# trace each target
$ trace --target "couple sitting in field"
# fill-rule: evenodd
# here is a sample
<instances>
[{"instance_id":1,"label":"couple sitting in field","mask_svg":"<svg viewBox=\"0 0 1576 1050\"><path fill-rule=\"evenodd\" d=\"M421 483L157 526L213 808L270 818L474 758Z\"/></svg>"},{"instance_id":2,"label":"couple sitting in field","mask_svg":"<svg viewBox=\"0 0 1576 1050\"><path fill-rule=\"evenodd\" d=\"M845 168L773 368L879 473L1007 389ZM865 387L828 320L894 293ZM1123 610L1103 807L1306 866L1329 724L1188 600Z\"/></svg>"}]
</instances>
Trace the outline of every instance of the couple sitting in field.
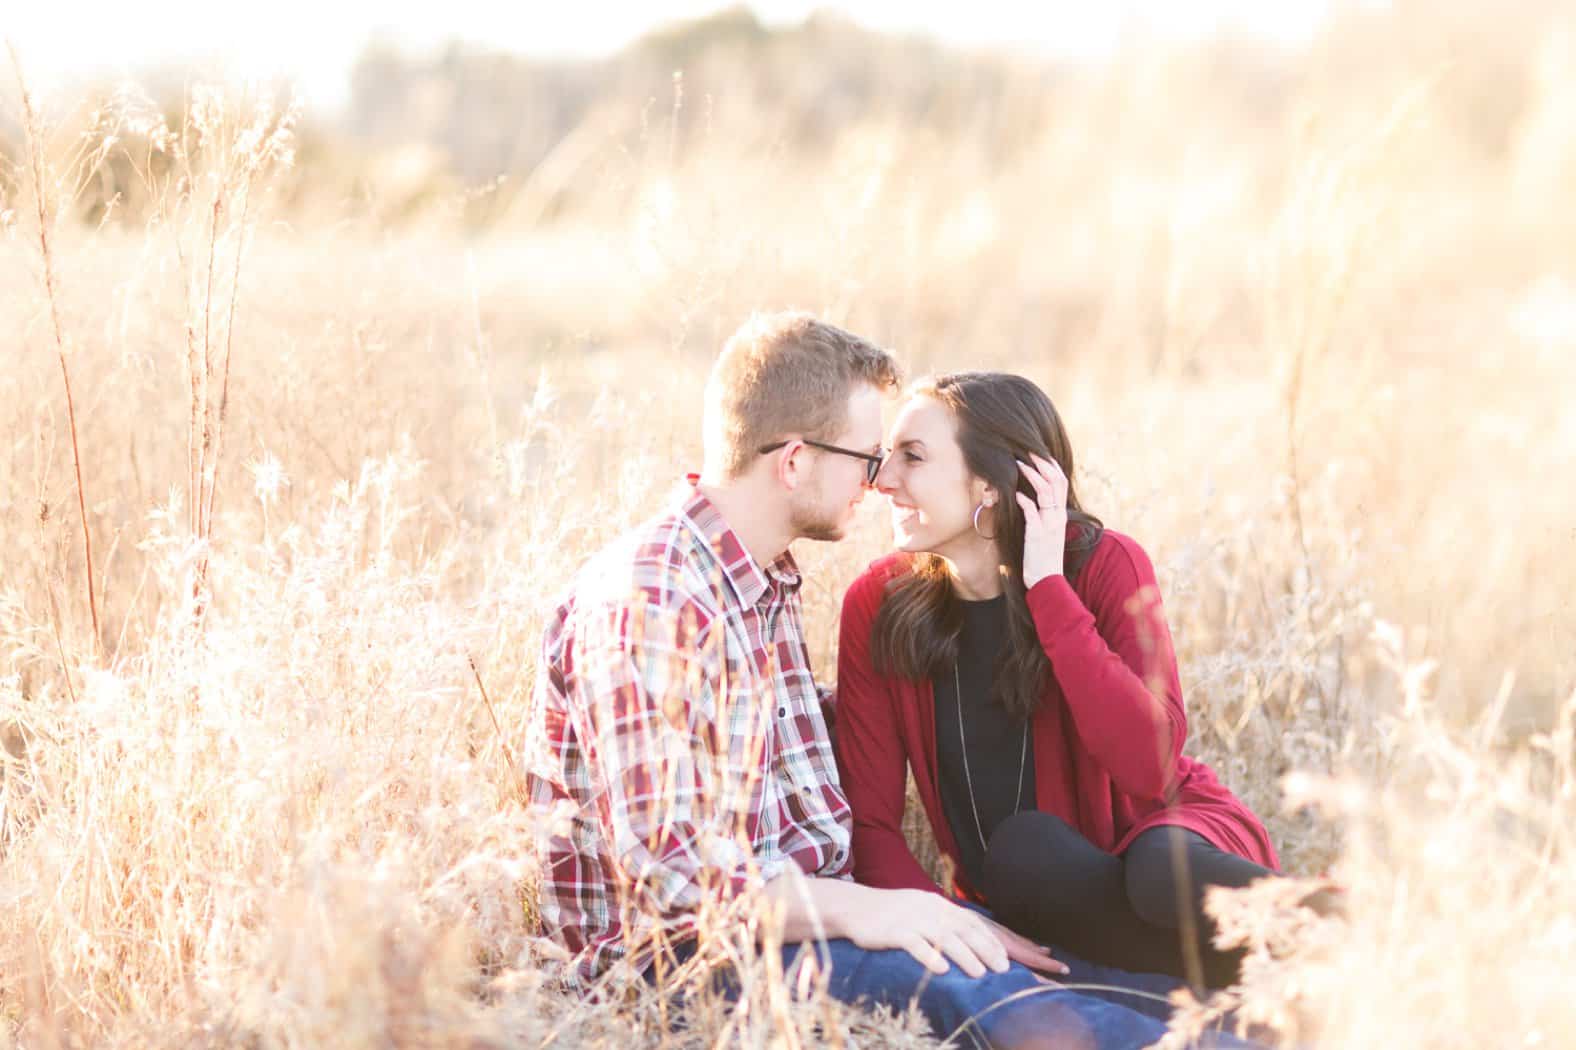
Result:
<instances>
[{"instance_id":1,"label":"couple sitting in field","mask_svg":"<svg viewBox=\"0 0 1576 1050\"><path fill-rule=\"evenodd\" d=\"M1072 449L1051 400L1029 380L999 372L946 374L911 387L883 448L881 402L898 384L894 359L861 338L799 313L752 318L724 347L705 390L704 470L681 485L670 508L600 554L578 574L547 628L529 736L531 800L543 810L542 924L575 955L577 978L588 985L617 964L655 979L704 949L705 916L740 900L769 903L781 914L784 961L815 966L835 999L919 1007L936 1030L996 1046L1139 1047L1164 1033L1164 994L1187 980L1210 987L1232 983L1239 959L1214 947L1202 900L1209 886L1238 887L1275 872L1278 860L1261 822L1184 749L1187 725L1174 656L1150 561L1140 546L1082 509L1074 492ZM817 687L804 638L793 540L840 540L869 487L890 500L897 552L876 561L849 587L843 603L835 698ZM911 852L900 830L909 774L956 885L945 895ZM1211 1032L1202 1045L1240 1046L1232 1036Z\"/></svg>"}]
</instances>

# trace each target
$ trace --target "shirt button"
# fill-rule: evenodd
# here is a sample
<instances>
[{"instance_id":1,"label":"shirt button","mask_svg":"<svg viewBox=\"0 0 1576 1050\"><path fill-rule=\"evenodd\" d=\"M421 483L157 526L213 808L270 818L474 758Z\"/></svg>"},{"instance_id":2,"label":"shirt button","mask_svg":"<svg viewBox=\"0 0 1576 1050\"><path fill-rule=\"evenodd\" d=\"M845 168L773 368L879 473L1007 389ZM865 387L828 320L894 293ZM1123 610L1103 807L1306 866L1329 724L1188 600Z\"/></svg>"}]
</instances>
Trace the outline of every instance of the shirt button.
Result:
<instances>
[{"instance_id":1,"label":"shirt button","mask_svg":"<svg viewBox=\"0 0 1576 1050\"><path fill-rule=\"evenodd\" d=\"M786 719L788 712L786 706L780 706L777 710L777 716L781 719Z\"/></svg>"}]
</instances>

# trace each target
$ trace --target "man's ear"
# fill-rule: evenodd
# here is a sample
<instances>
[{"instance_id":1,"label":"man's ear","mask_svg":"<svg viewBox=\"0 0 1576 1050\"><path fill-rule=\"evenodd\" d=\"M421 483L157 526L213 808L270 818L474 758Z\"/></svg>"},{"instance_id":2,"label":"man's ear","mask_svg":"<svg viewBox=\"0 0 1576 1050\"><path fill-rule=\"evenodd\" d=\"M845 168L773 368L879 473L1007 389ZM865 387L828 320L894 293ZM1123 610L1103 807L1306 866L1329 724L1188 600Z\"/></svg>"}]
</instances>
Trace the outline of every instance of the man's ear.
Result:
<instances>
[{"instance_id":1,"label":"man's ear","mask_svg":"<svg viewBox=\"0 0 1576 1050\"><path fill-rule=\"evenodd\" d=\"M773 468L780 483L791 492L803 481L808 465L807 447L802 442L796 439L788 442L785 447L772 454L774 462Z\"/></svg>"}]
</instances>

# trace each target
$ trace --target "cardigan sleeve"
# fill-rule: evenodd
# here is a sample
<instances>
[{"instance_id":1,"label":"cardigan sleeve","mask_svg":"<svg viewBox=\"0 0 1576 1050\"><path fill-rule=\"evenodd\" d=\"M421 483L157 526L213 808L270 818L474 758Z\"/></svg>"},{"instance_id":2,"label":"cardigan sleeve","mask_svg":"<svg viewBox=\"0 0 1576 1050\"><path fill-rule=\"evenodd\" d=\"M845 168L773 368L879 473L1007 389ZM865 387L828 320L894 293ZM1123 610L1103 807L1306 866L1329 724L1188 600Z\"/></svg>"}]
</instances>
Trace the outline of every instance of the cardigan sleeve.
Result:
<instances>
[{"instance_id":1,"label":"cardigan sleeve","mask_svg":"<svg viewBox=\"0 0 1576 1050\"><path fill-rule=\"evenodd\" d=\"M910 888L941 892L911 852L901 830L905 803L907 756L889 682L875 672L870 655L870 635L882 596L883 580L878 574L865 574L845 594L840 625L834 748L843 789L852 811L852 846L855 876L859 882L881 888Z\"/></svg>"},{"instance_id":2,"label":"cardigan sleeve","mask_svg":"<svg viewBox=\"0 0 1576 1050\"><path fill-rule=\"evenodd\" d=\"M1140 799L1165 798L1173 789L1187 727L1176 661L1152 565L1142 549L1130 539L1108 532L1079 580L1084 599L1062 574L1039 581L1027 594L1037 632L1083 745L1106 770L1117 790Z\"/></svg>"}]
</instances>

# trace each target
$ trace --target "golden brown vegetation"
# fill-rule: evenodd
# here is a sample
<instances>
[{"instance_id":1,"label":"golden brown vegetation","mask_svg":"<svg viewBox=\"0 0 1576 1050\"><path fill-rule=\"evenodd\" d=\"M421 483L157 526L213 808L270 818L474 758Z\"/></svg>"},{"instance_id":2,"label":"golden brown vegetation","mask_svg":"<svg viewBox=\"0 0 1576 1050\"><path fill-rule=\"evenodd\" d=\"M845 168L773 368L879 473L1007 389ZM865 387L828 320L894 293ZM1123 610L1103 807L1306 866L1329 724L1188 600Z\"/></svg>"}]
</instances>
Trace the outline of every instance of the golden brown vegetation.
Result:
<instances>
[{"instance_id":1,"label":"golden brown vegetation","mask_svg":"<svg viewBox=\"0 0 1576 1050\"><path fill-rule=\"evenodd\" d=\"M684 56L686 72L656 99L615 81L521 180L475 192L441 171L390 206L377 189L387 153L348 174L326 146L292 166L292 113L228 89L197 91L174 123L130 92L76 110L10 90L0 184L0 759L0 1041L23 1045L593 1045L657 1041L664 1007L649 993L597 1006L554 991L555 953L531 934L532 855L517 770L542 615L580 560L659 502L698 450L698 384L720 339L751 309L802 305L896 348L913 370L998 366L1034 376L1056 399L1080 453L1085 503L1154 554L1183 665L1192 749L1265 815L1292 872L1333 871L1352 888L1349 920L1314 922L1266 890L1220 903L1256 953L1243 985L1219 1001L1307 1046L1565 1046L1576 1038L1563 970L1576 938L1576 608L1576 414L1576 225L1564 196L1576 175L1576 25L1549 4L1490 14L1466 5L1394 5L1389 15L1343 16L1302 52L1269 55L1229 39L1181 49L1133 43L1108 64L1048 72L880 44L893 87L846 88L867 37L733 35ZM740 1009L704 1003L675 1043L914 1045L922 1025L787 1001L755 961ZM887 539L873 499L851 542L801 550L816 665L829 674L840 590Z\"/></svg>"}]
</instances>

